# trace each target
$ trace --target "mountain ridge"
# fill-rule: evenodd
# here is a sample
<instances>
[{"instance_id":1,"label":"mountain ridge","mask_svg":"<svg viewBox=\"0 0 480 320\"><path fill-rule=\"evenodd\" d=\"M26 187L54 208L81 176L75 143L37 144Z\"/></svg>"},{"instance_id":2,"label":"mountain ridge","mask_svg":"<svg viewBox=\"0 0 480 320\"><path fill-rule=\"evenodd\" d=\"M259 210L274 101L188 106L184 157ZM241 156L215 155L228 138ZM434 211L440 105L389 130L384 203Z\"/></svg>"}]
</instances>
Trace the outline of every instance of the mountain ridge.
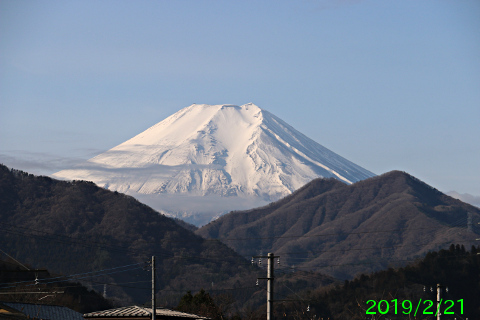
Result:
<instances>
[{"instance_id":1,"label":"mountain ridge","mask_svg":"<svg viewBox=\"0 0 480 320\"><path fill-rule=\"evenodd\" d=\"M89 160L82 165L55 173L52 177L70 180L86 180L95 182L99 186L138 197L156 209L180 218L186 215L184 195L193 196L188 199L195 203L195 197L216 196L223 198L224 203L231 202L228 209L246 209L245 205L250 201L253 207L278 199L289 194L317 177L333 177L349 184L375 175L310 139L271 113L250 103L243 106L195 104L182 109L127 141ZM144 199L148 195L156 196L159 201ZM218 209L213 216L223 213L225 209ZM200 207L198 200L192 207ZM172 202L172 210L165 202ZM210 221L211 215L203 221Z\"/></svg>"},{"instance_id":2,"label":"mountain ridge","mask_svg":"<svg viewBox=\"0 0 480 320\"><path fill-rule=\"evenodd\" d=\"M245 257L256 255L263 251L285 256L284 261L298 267L313 270L320 270L336 277L345 278L354 276L356 272L369 272L386 267L391 263L420 256L431 250L436 250L453 243L473 244L480 233L475 223L468 225L468 220L480 221L480 213L479 209L447 196L416 178L404 172L394 171L385 174L360 181L351 185L335 184L328 188L317 190L319 186L325 186L328 181L314 180L278 206L266 207L245 211L231 212L197 230L197 234L207 238L219 239ZM362 262L374 261L373 266L365 269L361 266ZM333 264L339 267L328 267ZM308 195L302 198L301 194Z\"/></svg>"}]
</instances>

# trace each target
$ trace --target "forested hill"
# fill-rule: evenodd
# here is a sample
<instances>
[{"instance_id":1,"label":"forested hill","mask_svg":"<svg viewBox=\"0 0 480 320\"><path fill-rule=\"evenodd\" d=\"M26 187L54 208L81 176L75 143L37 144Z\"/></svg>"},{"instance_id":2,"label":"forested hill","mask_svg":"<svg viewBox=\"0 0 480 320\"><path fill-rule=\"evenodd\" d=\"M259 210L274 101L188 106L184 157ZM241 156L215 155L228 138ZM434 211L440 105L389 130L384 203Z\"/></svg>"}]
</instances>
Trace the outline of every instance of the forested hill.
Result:
<instances>
[{"instance_id":1,"label":"forested hill","mask_svg":"<svg viewBox=\"0 0 480 320\"><path fill-rule=\"evenodd\" d=\"M470 251L466 250L464 246L452 244L448 250L443 250L428 253L424 258L403 268L395 269L391 268L367 275L363 274L352 281L345 281L344 286L337 286L330 290L324 288L306 293L301 297L305 302L310 304L309 320L315 315L317 318L342 320L359 319L390 319L394 320L415 319L436 319L437 283L442 289L441 298L443 302L441 308L442 315L441 319L451 320L456 319L480 319L480 246L472 246ZM302 306L298 303L291 303L282 307L290 310L287 319L308 319L294 314ZM433 305L428 308L431 303L426 300L433 301ZM380 312L378 303L384 300L380 306ZM390 311L386 312L388 303Z\"/></svg>"},{"instance_id":2,"label":"forested hill","mask_svg":"<svg viewBox=\"0 0 480 320\"><path fill-rule=\"evenodd\" d=\"M249 263L219 241L207 241L131 197L103 189L90 182L80 181L67 182L29 174L0 165L0 242L3 250L18 260L38 268L47 268L52 272L66 275L81 274L80 280L114 284L108 287L108 296L116 299L117 303L142 303L148 300L151 275L143 269L152 255L156 255L159 296L181 294L187 291L220 284L232 275L241 277ZM96 289L103 290L101 283Z\"/></svg>"},{"instance_id":3,"label":"forested hill","mask_svg":"<svg viewBox=\"0 0 480 320\"><path fill-rule=\"evenodd\" d=\"M314 269L341 278L351 277L360 272L369 272L385 268L392 264L403 264L430 251L448 247L452 242L471 246L479 236L480 209L450 197L405 172L394 171L348 185L331 179L316 179L290 196L262 208L233 212L223 216L196 231L200 235L207 238L219 239L246 257L263 252L273 252L281 257L286 263L302 269Z\"/></svg>"}]
</instances>

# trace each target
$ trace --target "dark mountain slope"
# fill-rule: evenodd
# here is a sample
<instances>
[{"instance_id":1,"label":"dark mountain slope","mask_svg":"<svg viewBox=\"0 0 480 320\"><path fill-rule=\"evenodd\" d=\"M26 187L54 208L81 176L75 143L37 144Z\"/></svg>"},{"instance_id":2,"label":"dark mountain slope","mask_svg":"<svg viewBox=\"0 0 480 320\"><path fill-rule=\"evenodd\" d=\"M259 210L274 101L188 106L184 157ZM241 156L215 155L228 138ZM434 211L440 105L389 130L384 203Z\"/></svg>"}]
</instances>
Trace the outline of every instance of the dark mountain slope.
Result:
<instances>
[{"instance_id":1,"label":"dark mountain slope","mask_svg":"<svg viewBox=\"0 0 480 320\"><path fill-rule=\"evenodd\" d=\"M43 177L38 177L0 165L0 237L1 249L19 260L38 268L47 268L52 272L68 275L96 271L80 277L82 281L105 282L115 284L108 287L109 296L115 296L117 301L142 303L149 299L151 274L142 270L144 263L154 254L157 258L158 289L169 288L168 294L180 295L187 291L209 286L214 282L219 285L231 275L241 276L247 269L248 263L231 249L217 241L208 241L181 227L172 220L160 214L129 196L99 188L92 183L81 181L66 182ZM122 266L128 267L113 269Z\"/></svg>"},{"instance_id":2,"label":"dark mountain slope","mask_svg":"<svg viewBox=\"0 0 480 320\"><path fill-rule=\"evenodd\" d=\"M235 211L227 215L228 217L222 217L214 221L199 229L197 233L207 238L223 238L230 237L232 231L232 236L239 233L239 230L245 230L252 226L254 227L258 222L268 218L271 213L282 208L288 208L292 205L305 200L310 199L320 194L346 186L347 185L333 178L323 179L319 178L304 186L292 194L285 197L264 207L243 211ZM248 248L255 245L251 243L246 245ZM256 241L254 238L249 240Z\"/></svg>"},{"instance_id":3,"label":"dark mountain slope","mask_svg":"<svg viewBox=\"0 0 480 320\"><path fill-rule=\"evenodd\" d=\"M241 212L232 212L199 229L196 233L205 237L218 238L244 256L254 255L260 252L274 252L284 258L286 262L299 268L318 269L339 277L350 277L359 272L367 272L383 268L396 261L410 259L423 254L430 250L440 249L453 243L473 244L479 230L474 227L467 229L467 213L470 211L473 221L480 221L480 213L479 209L447 196L406 173L393 171L383 175L364 180L351 185L333 183L329 180L315 180L288 198L279 201L277 205Z\"/></svg>"}]
</instances>

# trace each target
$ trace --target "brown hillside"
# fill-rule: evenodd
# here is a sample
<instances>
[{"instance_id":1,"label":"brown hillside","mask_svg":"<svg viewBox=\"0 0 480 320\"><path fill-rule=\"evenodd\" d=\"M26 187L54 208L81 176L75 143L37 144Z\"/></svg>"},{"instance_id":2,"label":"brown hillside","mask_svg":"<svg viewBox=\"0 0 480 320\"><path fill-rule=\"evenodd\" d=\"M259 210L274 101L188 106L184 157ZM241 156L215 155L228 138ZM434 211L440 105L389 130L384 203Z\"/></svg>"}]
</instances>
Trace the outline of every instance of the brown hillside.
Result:
<instances>
[{"instance_id":1,"label":"brown hillside","mask_svg":"<svg viewBox=\"0 0 480 320\"><path fill-rule=\"evenodd\" d=\"M392 264L402 264L429 251L447 247L452 243L474 244L480 230L473 225L470 232L467 227L467 213L470 212L474 223L480 221L480 209L451 198L404 172L393 171L383 175L361 181L351 185L347 185L329 180L316 179L294 194L269 206L247 211L230 213L199 229L196 233L201 236L219 239L246 257L260 253L271 252L281 256L286 263L299 269L318 270L339 277L350 277L357 273L378 270Z\"/></svg>"},{"instance_id":2,"label":"brown hillside","mask_svg":"<svg viewBox=\"0 0 480 320\"><path fill-rule=\"evenodd\" d=\"M68 275L80 273L79 280L88 283L98 290L103 290L103 283L109 283L108 295L115 298L117 303L143 303L149 299L151 273L142 269L153 254L157 258L157 287L160 291L159 296L174 295L174 302L188 290L198 290L203 287L210 287L213 281L219 286L232 275L240 276L251 269L247 261L219 241L206 241L192 232L181 227L171 219L162 215L131 197L97 187L91 182L79 181L67 182L32 175L0 165L0 237L1 249L19 260L36 268L48 268L52 273Z\"/></svg>"}]
</instances>

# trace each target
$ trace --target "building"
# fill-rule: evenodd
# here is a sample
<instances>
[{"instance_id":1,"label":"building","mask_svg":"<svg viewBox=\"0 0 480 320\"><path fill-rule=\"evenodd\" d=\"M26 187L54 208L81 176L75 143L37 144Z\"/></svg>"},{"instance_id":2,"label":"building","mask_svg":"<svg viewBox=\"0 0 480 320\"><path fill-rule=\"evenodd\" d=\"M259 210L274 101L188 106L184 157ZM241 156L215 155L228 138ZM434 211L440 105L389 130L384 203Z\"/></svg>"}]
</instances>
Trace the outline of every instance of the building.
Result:
<instances>
[{"instance_id":1,"label":"building","mask_svg":"<svg viewBox=\"0 0 480 320\"><path fill-rule=\"evenodd\" d=\"M77 312L66 307L61 306L57 306L38 304L21 303L9 302L2 302L1 305L9 307L11 309L4 308L3 309L6 312L0 315L0 319L21 319L50 320L84 320L81 313ZM12 313L11 308L19 312L15 314ZM6 316L16 316L10 318ZM26 316L22 318L22 314ZM1 316L5 316L4 318Z\"/></svg>"},{"instance_id":2,"label":"building","mask_svg":"<svg viewBox=\"0 0 480 320\"><path fill-rule=\"evenodd\" d=\"M23 313L2 303L0 303L0 319L19 320L28 319L26 315Z\"/></svg>"},{"instance_id":3,"label":"building","mask_svg":"<svg viewBox=\"0 0 480 320\"><path fill-rule=\"evenodd\" d=\"M82 316L86 319L95 319L124 320L151 319L152 315L152 308L148 308L137 306L131 306L127 307L124 307L88 313ZM163 308L156 308L156 319L161 320L206 320L210 318L187 313L172 310Z\"/></svg>"}]
</instances>

